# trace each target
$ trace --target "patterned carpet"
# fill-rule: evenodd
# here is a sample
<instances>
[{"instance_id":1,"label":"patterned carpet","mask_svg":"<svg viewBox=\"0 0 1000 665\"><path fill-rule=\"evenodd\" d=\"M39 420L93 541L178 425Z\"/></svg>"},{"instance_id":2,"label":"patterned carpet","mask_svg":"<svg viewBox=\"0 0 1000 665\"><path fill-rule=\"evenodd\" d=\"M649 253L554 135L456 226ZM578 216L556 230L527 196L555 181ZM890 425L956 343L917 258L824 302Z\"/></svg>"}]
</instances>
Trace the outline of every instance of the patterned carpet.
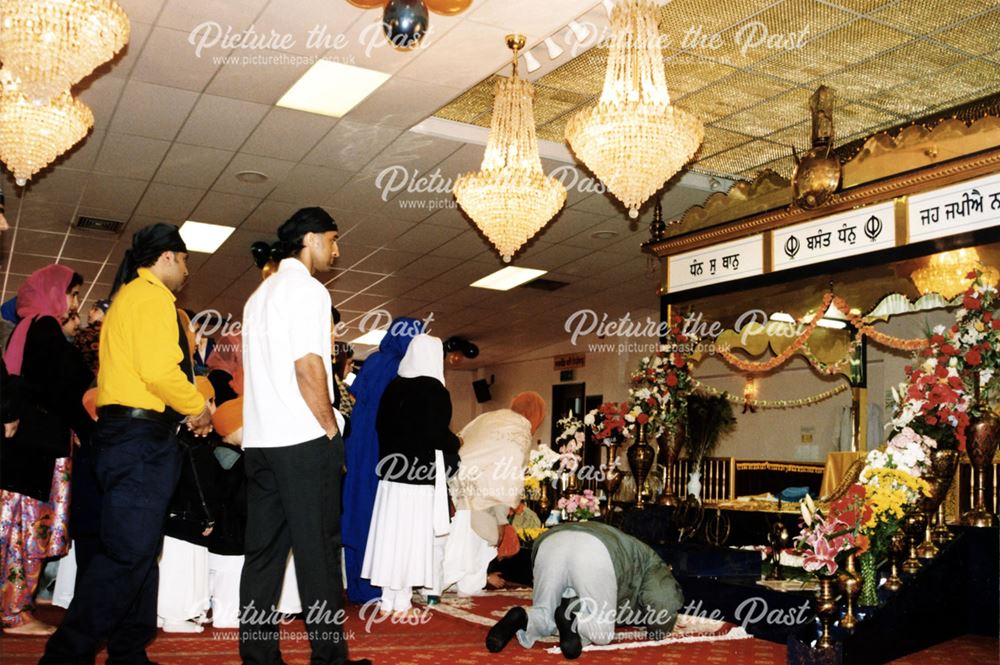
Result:
<instances>
[{"instance_id":1,"label":"patterned carpet","mask_svg":"<svg viewBox=\"0 0 1000 665\"><path fill-rule=\"evenodd\" d=\"M446 663L452 665L555 663L565 662L561 655L549 653L540 645L529 651L512 642L501 654L489 654L483 645L487 628L474 621L441 611L432 611L420 625L367 622L355 606L349 607L347 624L352 658L365 657L380 665L425 665ZM785 662L785 646L754 639L686 643L613 651L585 652L577 662L597 664L674 665L715 664L720 665L779 665ZM240 662L235 630L217 630L209 628L203 633L194 635L160 634L149 649L150 658L165 665L234 665ZM967 636L897 661L895 665L953 665L972 663L987 665L1000 663L998 639L978 636ZM3 636L0 640L0 662L4 665L24 665L36 663L44 647L43 639ZM288 665L306 665L309 661L309 645L302 636L304 625L298 620L287 626L281 649ZM491 614L516 596L492 594L473 614ZM40 617L55 624L62 618L61 609L41 608Z\"/></svg>"}]
</instances>

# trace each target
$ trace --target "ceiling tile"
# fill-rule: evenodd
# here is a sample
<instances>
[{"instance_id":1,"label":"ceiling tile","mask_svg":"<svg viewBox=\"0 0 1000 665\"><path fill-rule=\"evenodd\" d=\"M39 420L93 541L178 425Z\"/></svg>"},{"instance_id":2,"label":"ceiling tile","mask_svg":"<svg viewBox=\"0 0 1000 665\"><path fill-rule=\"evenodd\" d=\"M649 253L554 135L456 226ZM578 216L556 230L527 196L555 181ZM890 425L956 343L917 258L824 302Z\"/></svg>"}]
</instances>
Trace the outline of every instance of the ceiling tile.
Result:
<instances>
[{"instance_id":1,"label":"ceiling tile","mask_svg":"<svg viewBox=\"0 0 1000 665\"><path fill-rule=\"evenodd\" d=\"M30 275L35 271L48 265L55 263L55 259L51 256L42 256L18 252L14 252L8 258L10 272L22 275Z\"/></svg>"},{"instance_id":2,"label":"ceiling tile","mask_svg":"<svg viewBox=\"0 0 1000 665\"><path fill-rule=\"evenodd\" d=\"M276 237L276 230L299 209L301 205L283 203L274 201L264 200L241 225L241 229L253 231L270 233Z\"/></svg>"},{"instance_id":3,"label":"ceiling tile","mask_svg":"<svg viewBox=\"0 0 1000 665\"><path fill-rule=\"evenodd\" d=\"M82 198L81 205L89 207L101 208L113 211L119 215L127 217L132 213L150 183L146 180L105 176L94 176L90 180Z\"/></svg>"},{"instance_id":4,"label":"ceiling tile","mask_svg":"<svg viewBox=\"0 0 1000 665\"><path fill-rule=\"evenodd\" d=\"M260 103L271 106L277 103L284 94L311 66L310 59L279 51L261 50L252 52L232 53L238 59L223 65L206 90L209 94Z\"/></svg>"},{"instance_id":5,"label":"ceiling tile","mask_svg":"<svg viewBox=\"0 0 1000 665\"><path fill-rule=\"evenodd\" d=\"M386 274L394 273L416 260L420 259L420 254L407 251L401 251L386 249L379 249L378 251L364 258L362 262L357 265L358 269ZM345 247L351 247L349 240L341 244Z\"/></svg>"},{"instance_id":6,"label":"ceiling tile","mask_svg":"<svg viewBox=\"0 0 1000 665\"><path fill-rule=\"evenodd\" d=\"M191 215L191 219L202 222L231 226L237 226L246 219L259 204L260 199L246 197L210 191L205 196Z\"/></svg>"},{"instance_id":7,"label":"ceiling tile","mask_svg":"<svg viewBox=\"0 0 1000 665\"><path fill-rule=\"evenodd\" d=\"M394 274L407 277L426 278L433 278L448 270L452 269L458 265L461 261L455 259L425 255L395 271Z\"/></svg>"},{"instance_id":8,"label":"ceiling tile","mask_svg":"<svg viewBox=\"0 0 1000 665\"><path fill-rule=\"evenodd\" d=\"M248 138L268 110L264 105L205 94L201 97L180 133L177 140L186 143L229 150L237 150Z\"/></svg>"},{"instance_id":9,"label":"ceiling tile","mask_svg":"<svg viewBox=\"0 0 1000 665\"><path fill-rule=\"evenodd\" d=\"M334 202L336 192L351 179L351 173L346 171L302 164L295 166L281 184L270 193L268 199L286 202L299 202L304 206L320 204L330 204Z\"/></svg>"},{"instance_id":10,"label":"ceiling tile","mask_svg":"<svg viewBox=\"0 0 1000 665\"><path fill-rule=\"evenodd\" d=\"M338 52L346 48L346 33L360 17L370 17L378 12L367 12L346 2L331 2L327 0L273 0L263 13L253 23L257 34L277 33L283 39L287 37L295 43L289 45L286 52L299 55L320 56L337 45L341 47L333 52Z\"/></svg>"},{"instance_id":11,"label":"ceiling tile","mask_svg":"<svg viewBox=\"0 0 1000 665\"><path fill-rule=\"evenodd\" d=\"M366 213L379 210L384 204L381 193L376 186L372 177L366 176L356 176L334 193L329 205L339 210L354 211Z\"/></svg>"},{"instance_id":12,"label":"ceiling tile","mask_svg":"<svg viewBox=\"0 0 1000 665\"><path fill-rule=\"evenodd\" d=\"M282 182L288 175L296 163L239 152L232 160L218 179L213 185L213 190L261 198L273 191L277 184ZM265 174L269 179L263 183L244 182L237 179L237 174L245 171L253 171Z\"/></svg>"},{"instance_id":13,"label":"ceiling tile","mask_svg":"<svg viewBox=\"0 0 1000 665\"><path fill-rule=\"evenodd\" d=\"M156 18L166 0L117 0L117 2L126 13L131 22L140 21L146 23L152 23Z\"/></svg>"},{"instance_id":14,"label":"ceiling tile","mask_svg":"<svg viewBox=\"0 0 1000 665\"><path fill-rule=\"evenodd\" d=\"M350 229L346 234L342 233L343 240L341 244L358 242L365 245L374 246L395 244L394 239L414 228L415 224L391 217L379 217L361 214L354 212L342 212L338 210L335 216L342 229L350 225Z\"/></svg>"},{"instance_id":15,"label":"ceiling tile","mask_svg":"<svg viewBox=\"0 0 1000 665\"><path fill-rule=\"evenodd\" d=\"M208 187L214 182L233 156L233 152L174 142L153 179L157 182L190 187Z\"/></svg>"},{"instance_id":16,"label":"ceiling tile","mask_svg":"<svg viewBox=\"0 0 1000 665\"><path fill-rule=\"evenodd\" d=\"M115 268L106 268L102 262L92 262L77 260L60 259L59 263L65 265L83 276L85 285L94 282L107 271L114 272Z\"/></svg>"},{"instance_id":17,"label":"ceiling tile","mask_svg":"<svg viewBox=\"0 0 1000 665\"><path fill-rule=\"evenodd\" d=\"M340 273L333 280L327 284L328 288L353 294L364 290L382 278L382 275L371 274L348 270Z\"/></svg>"},{"instance_id":18,"label":"ceiling tile","mask_svg":"<svg viewBox=\"0 0 1000 665\"><path fill-rule=\"evenodd\" d=\"M69 152L62 155L53 162L56 166L82 171L89 171L93 166L99 154L105 135L105 131L94 129L82 141L74 146Z\"/></svg>"},{"instance_id":19,"label":"ceiling tile","mask_svg":"<svg viewBox=\"0 0 1000 665\"><path fill-rule=\"evenodd\" d=\"M370 311L381 307L387 303L390 299L386 297L366 294L355 294L343 300L338 301L335 303L338 309L342 306L345 308L357 311Z\"/></svg>"},{"instance_id":20,"label":"ceiling tile","mask_svg":"<svg viewBox=\"0 0 1000 665\"><path fill-rule=\"evenodd\" d=\"M252 244L259 241L270 243L274 242L276 238L274 233L258 232L246 230L241 227L231 234L227 240L222 244L215 254L237 257L241 260L248 262L246 267L249 267L252 257L250 250Z\"/></svg>"},{"instance_id":21,"label":"ceiling tile","mask_svg":"<svg viewBox=\"0 0 1000 665\"><path fill-rule=\"evenodd\" d=\"M365 123L407 128L428 117L463 91L460 87L446 87L434 83L404 78L398 75L390 79L346 115L348 119Z\"/></svg>"},{"instance_id":22,"label":"ceiling tile","mask_svg":"<svg viewBox=\"0 0 1000 665\"><path fill-rule=\"evenodd\" d=\"M170 220L177 225L189 218L192 211L201 199L205 196L206 192L202 190L153 182L148 188L135 212L137 216L146 216Z\"/></svg>"},{"instance_id":23,"label":"ceiling tile","mask_svg":"<svg viewBox=\"0 0 1000 665\"><path fill-rule=\"evenodd\" d=\"M564 209L553 220L548 223L540 233L538 237L546 242L565 242L569 245L591 247L594 241L590 237L591 229L606 219L603 215L588 213L574 208Z\"/></svg>"},{"instance_id":24,"label":"ceiling tile","mask_svg":"<svg viewBox=\"0 0 1000 665\"><path fill-rule=\"evenodd\" d=\"M338 122L333 128L309 153L303 160L305 163L335 168L356 170L359 164L367 163L372 159L402 133L402 129L398 127L381 126L344 119Z\"/></svg>"},{"instance_id":25,"label":"ceiling tile","mask_svg":"<svg viewBox=\"0 0 1000 665\"><path fill-rule=\"evenodd\" d=\"M150 22L133 19L130 14L130 32L129 41L121 51L110 61L103 64L83 79L84 84L95 78L109 78L124 79L130 75L146 45L153 28Z\"/></svg>"},{"instance_id":26,"label":"ceiling tile","mask_svg":"<svg viewBox=\"0 0 1000 665\"><path fill-rule=\"evenodd\" d=\"M14 243L14 249L18 254L23 253L53 257L58 256L65 239L65 234L59 233L49 233L22 229L18 229Z\"/></svg>"},{"instance_id":27,"label":"ceiling tile","mask_svg":"<svg viewBox=\"0 0 1000 665\"><path fill-rule=\"evenodd\" d=\"M134 67L131 76L138 80L197 92L201 92L220 68L206 51L198 57L195 46L188 42L189 32L155 26L146 41L145 46Z\"/></svg>"},{"instance_id":28,"label":"ceiling tile","mask_svg":"<svg viewBox=\"0 0 1000 665\"><path fill-rule=\"evenodd\" d=\"M107 134L94 166L94 171L114 175L145 179L151 179L170 146L169 142L141 137L115 134Z\"/></svg>"},{"instance_id":29,"label":"ceiling tile","mask_svg":"<svg viewBox=\"0 0 1000 665\"><path fill-rule=\"evenodd\" d=\"M247 141L242 148L243 152L297 162L302 160L335 125L336 119L316 114L276 107L271 110Z\"/></svg>"},{"instance_id":30,"label":"ceiling tile","mask_svg":"<svg viewBox=\"0 0 1000 665\"><path fill-rule=\"evenodd\" d=\"M434 301L450 295L455 292L456 288L455 284L448 282L436 280L428 280L408 293L406 297L426 301Z\"/></svg>"},{"instance_id":31,"label":"ceiling tile","mask_svg":"<svg viewBox=\"0 0 1000 665\"><path fill-rule=\"evenodd\" d=\"M72 259L103 262L107 260L118 242L117 238L104 240L74 235L69 235L61 256Z\"/></svg>"},{"instance_id":32,"label":"ceiling tile","mask_svg":"<svg viewBox=\"0 0 1000 665\"><path fill-rule=\"evenodd\" d=\"M531 248L521 256L516 257L514 261L518 266L547 270L553 270L565 264L582 257L587 254L589 250L562 245L555 245L539 244L539 249Z\"/></svg>"},{"instance_id":33,"label":"ceiling tile","mask_svg":"<svg viewBox=\"0 0 1000 665\"><path fill-rule=\"evenodd\" d=\"M8 220L13 229L14 224L19 224L20 228L58 232L65 233L69 227L76 208L75 204L58 204L36 200L32 201L28 200L20 209L20 215L8 212ZM1 237L10 236L10 233L4 233Z\"/></svg>"},{"instance_id":34,"label":"ceiling tile","mask_svg":"<svg viewBox=\"0 0 1000 665\"><path fill-rule=\"evenodd\" d=\"M250 26L254 18L269 0L241 0L237 3L227 0L169 0L159 16L157 25L193 33L193 37L196 41L224 38L228 33L237 35ZM205 17L212 17L209 22Z\"/></svg>"},{"instance_id":35,"label":"ceiling tile","mask_svg":"<svg viewBox=\"0 0 1000 665\"><path fill-rule=\"evenodd\" d=\"M60 168L48 169L32 178L29 182L26 189L27 195L25 200L33 203L36 200L58 203L77 204L89 180L89 175L84 172Z\"/></svg>"},{"instance_id":36,"label":"ceiling tile","mask_svg":"<svg viewBox=\"0 0 1000 665\"><path fill-rule=\"evenodd\" d=\"M126 85L126 79L107 76L90 76L73 89L75 96L92 110L94 117L94 124L95 130L105 130L111 121L120 97Z\"/></svg>"},{"instance_id":37,"label":"ceiling tile","mask_svg":"<svg viewBox=\"0 0 1000 665\"><path fill-rule=\"evenodd\" d=\"M402 235L393 242L393 246L404 247L409 251L424 253L438 249L445 243L463 233L460 229L436 226L428 226L424 224L418 224L413 229ZM447 252L440 255L448 256Z\"/></svg>"},{"instance_id":38,"label":"ceiling tile","mask_svg":"<svg viewBox=\"0 0 1000 665\"><path fill-rule=\"evenodd\" d=\"M398 75L410 79L436 84L447 81L450 86L458 89L452 98L483 79L484 68L494 71L511 62L511 53L505 43L505 35L509 34L510 30L491 24L478 23L467 21L457 28L447 33L430 48L425 49L411 63L400 70ZM499 10L506 13L508 8L504 7ZM525 33L523 28L518 32Z\"/></svg>"},{"instance_id":39,"label":"ceiling tile","mask_svg":"<svg viewBox=\"0 0 1000 665\"><path fill-rule=\"evenodd\" d=\"M394 298L402 296L423 282L418 279L391 275L382 278L370 287L370 291L376 294ZM359 267L366 269L364 263Z\"/></svg>"},{"instance_id":40,"label":"ceiling tile","mask_svg":"<svg viewBox=\"0 0 1000 665\"><path fill-rule=\"evenodd\" d=\"M491 254L494 250L492 246L480 233L469 230L446 242L442 236L438 247L431 250L430 254L463 259L471 259Z\"/></svg>"},{"instance_id":41,"label":"ceiling tile","mask_svg":"<svg viewBox=\"0 0 1000 665\"><path fill-rule=\"evenodd\" d=\"M111 123L111 131L119 133L169 140L173 140L197 99L199 94L190 91L156 85L136 80L130 80L126 85Z\"/></svg>"}]
</instances>

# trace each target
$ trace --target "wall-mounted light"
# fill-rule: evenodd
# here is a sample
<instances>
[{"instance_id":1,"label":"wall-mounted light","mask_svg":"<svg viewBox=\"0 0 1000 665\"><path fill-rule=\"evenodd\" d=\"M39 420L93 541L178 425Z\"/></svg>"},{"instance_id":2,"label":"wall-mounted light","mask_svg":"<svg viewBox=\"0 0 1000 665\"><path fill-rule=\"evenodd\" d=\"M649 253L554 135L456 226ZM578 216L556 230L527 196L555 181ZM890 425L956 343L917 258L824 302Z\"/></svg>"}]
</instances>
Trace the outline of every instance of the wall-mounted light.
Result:
<instances>
[{"instance_id":1,"label":"wall-mounted light","mask_svg":"<svg viewBox=\"0 0 1000 665\"><path fill-rule=\"evenodd\" d=\"M557 59L563 52L563 50L551 37L547 37L544 41L545 45L547 49L549 58L553 60Z\"/></svg>"},{"instance_id":2,"label":"wall-mounted light","mask_svg":"<svg viewBox=\"0 0 1000 665\"><path fill-rule=\"evenodd\" d=\"M525 62L526 66L526 70L530 73L538 70L541 66L538 60L532 55L530 51L524 51L523 55Z\"/></svg>"}]
</instances>

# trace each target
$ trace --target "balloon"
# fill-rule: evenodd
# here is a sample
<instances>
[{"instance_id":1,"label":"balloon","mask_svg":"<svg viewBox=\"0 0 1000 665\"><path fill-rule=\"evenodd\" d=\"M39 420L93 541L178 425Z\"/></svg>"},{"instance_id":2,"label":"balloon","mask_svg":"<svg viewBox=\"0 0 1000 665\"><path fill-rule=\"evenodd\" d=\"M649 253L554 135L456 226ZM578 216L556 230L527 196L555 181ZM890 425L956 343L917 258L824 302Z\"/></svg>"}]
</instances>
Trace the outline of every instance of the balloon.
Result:
<instances>
[{"instance_id":1,"label":"balloon","mask_svg":"<svg viewBox=\"0 0 1000 665\"><path fill-rule=\"evenodd\" d=\"M447 361L449 366L456 366L462 363L463 359L462 353L456 351L449 353L447 357Z\"/></svg>"},{"instance_id":2,"label":"balloon","mask_svg":"<svg viewBox=\"0 0 1000 665\"><path fill-rule=\"evenodd\" d=\"M349 4L362 9L372 9L383 6L386 2L386 0L348 0Z\"/></svg>"},{"instance_id":3,"label":"balloon","mask_svg":"<svg viewBox=\"0 0 1000 665\"><path fill-rule=\"evenodd\" d=\"M397 49L409 49L415 47L423 37L428 25L428 9L422 0L390 0L384 10L382 27L388 41Z\"/></svg>"},{"instance_id":4,"label":"balloon","mask_svg":"<svg viewBox=\"0 0 1000 665\"><path fill-rule=\"evenodd\" d=\"M449 338L444 342L443 347L445 352L448 353L459 351L461 351L462 347L465 342L462 338L453 336Z\"/></svg>"},{"instance_id":5,"label":"balloon","mask_svg":"<svg viewBox=\"0 0 1000 665\"><path fill-rule=\"evenodd\" d=\"M467 358L472 359L476 358L479 354L479 349L477 345L467 341L462 351L463 355Z\"/></svg>"},{"instance_id":6,"label":"balloon","mask_svg":"<svg viewBox=\"0 0 1000 665\"><path fill-rule=\"evenodd\" d=\"M270 261L264 265L261 270L262 276L262 280L266 279L277 271L278 267L277 263Z\"/></svg>"},{"instance_id":7,"label":"balloon","mask_svg":"<svg viewBox=\"0 0 1000 665\"><path fill-rule=\"evenodd\" d=\"M425 0L425 4L429 10L438 14L448 16L460 13L467 9L471 4L472 0Z\"/></svg>"},{"instance_id":8,"label":"balloon","mask_svg":"<svg viewBox=\"0 0 1000 665\"><path fill-rule=\"evenodd\" d=\"M252 244L250 248L255 264L258 268L262 268L266 265L270 258L271 249L268 243L261 241L257 241Z\"/></svg>"}]
</instances>

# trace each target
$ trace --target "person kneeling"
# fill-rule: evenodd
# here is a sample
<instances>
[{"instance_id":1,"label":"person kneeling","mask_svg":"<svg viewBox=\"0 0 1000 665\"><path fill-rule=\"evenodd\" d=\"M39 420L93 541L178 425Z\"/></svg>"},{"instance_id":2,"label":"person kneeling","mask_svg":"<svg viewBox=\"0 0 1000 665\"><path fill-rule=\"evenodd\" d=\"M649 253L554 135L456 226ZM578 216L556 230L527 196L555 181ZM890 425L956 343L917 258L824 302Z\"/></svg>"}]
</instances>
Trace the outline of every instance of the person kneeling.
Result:
<instances>
[{"instance_id":1,"label":"person kneeling","mask_svg":"<svg viewBox=\"0 0 1000 665\"><path fill-rule=\"evenodd\" d=\"M588 644L604 645L610 643L614 637L616 623L643 625L658 639L672 630L683 602L682 593L667 564L647 545L613 527L595 521L560 524L537 539L532 554L534 583L532 604L529 608L513 607L489 632L486 639L487 650L494 653L501 651L515 635L523 647L531 648L536 640L558 633L561 653L568 659L576 659Z\"/></svg>"}]
</instances>

